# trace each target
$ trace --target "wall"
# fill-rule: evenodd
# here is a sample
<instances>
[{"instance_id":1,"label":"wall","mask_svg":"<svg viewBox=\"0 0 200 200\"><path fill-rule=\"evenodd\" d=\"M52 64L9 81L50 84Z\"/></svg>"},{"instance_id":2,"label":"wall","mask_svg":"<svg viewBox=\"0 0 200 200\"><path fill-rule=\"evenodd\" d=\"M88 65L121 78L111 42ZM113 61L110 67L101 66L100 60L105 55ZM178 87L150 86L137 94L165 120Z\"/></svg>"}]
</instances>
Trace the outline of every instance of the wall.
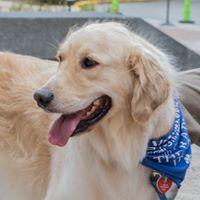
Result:
<instances>
[{"instance_id":1,"label":"wall","mask_svg":"<svg viewBox=\"0 0 200 200\"><path fill-rule=\"evenodd\" d=\"M200 66L200 56L194 52L177 42L173 39L161 32L143 20L138 18L127 18L119 15L115 15L102 13L95 13L91 12L81 13L47 13L40 12L36 13L0 13L0 51L10 51L22 54L26 54L43 58L53 59L56 53L56 49L59 44L64 38L69 29L74 25L79 26L89 21L111 21L109 20L121 22L126 24L133 30L137 32L145 37L156 45L160 47L170 54L176 59L176 64L179 68L184 69L194 68Z\"/></svg>"}]
</instances>

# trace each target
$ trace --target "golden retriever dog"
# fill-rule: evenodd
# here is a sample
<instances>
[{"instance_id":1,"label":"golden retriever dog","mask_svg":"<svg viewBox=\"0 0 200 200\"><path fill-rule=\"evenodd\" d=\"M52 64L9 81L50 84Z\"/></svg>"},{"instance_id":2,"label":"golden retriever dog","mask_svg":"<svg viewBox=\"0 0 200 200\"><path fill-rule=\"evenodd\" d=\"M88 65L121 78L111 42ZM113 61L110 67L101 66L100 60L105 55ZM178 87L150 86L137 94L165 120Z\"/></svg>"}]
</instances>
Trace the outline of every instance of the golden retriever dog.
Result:
<instances>
[{"instance_id":1,"label":"golden retriever dog","mask_svg":"<svg viewBox=\"0 0 200 200\"><path fill-rule=\"evenodd\" d=\"M42 199L49 200L129 200L133 199L146 200L154 200L158 198L157 193L150 183L149 179L151 170L140 164L145 156L148 142L152 138L157 138L166 134L172 126L175 117L174 94L174 79L175 71L167 56L158 49L120 24L112 22L90 24L68 34L58 51L57 56L59 60L58 67L56 62L44 61L34 58L5 53L0 53L0 149L0 172L1 176L0 183L0 192L5 200L38 200Z\"/></svg>"},{"instance_id":2,"label":"golden retriever dog","mask_svg":"<svg viewBox=\"0 0 200 200\"><path fill-rule=\"evenodd\" d=\"M57 54L59 65L56 73L34 95L38 105L48 112L59 113L60 117L55 121L50 130L48 140L54 145L58 145L53 152L51 166L51 178L45 200L83 199L108 200L118 199L119 200L126 199L155 200L158 196L149 181L150 171L139 163L145 155L149 138L156 138L166 134L172 126L175 114L173 94L173 84L174 70L167 58L162 52L120 24L114 23L99 23L86 26L68 35L66 39L60 47Z\"/></svg>"},{"instance_id":3,"label":"golden retriever dog","mask_svg":"<svg viewBox=\"0 0 200 200\"><path fill-rule=\"evenodd\" d=\"M0 53L0 190L1 200L43 200L46 193L49 178L50 164L50 149L47 141L48 127L51 120L47 114L37 107L32 97L35 90L43 84L56 70L57 63L47 61L43 61L35 58L7 53Z\"/></svg>"}]
</instances>

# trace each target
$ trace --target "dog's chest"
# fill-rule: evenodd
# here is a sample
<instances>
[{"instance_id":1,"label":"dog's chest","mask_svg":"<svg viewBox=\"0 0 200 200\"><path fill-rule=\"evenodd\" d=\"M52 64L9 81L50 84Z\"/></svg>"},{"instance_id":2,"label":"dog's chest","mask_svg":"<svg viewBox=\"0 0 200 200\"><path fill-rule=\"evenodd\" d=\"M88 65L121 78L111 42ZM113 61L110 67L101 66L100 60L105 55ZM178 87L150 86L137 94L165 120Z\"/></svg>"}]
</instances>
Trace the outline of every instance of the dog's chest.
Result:
<instances>
[{"instance_id":1,"label":"dog's chest","mask_svg":"<svg viewBox=\"0 0 200 200\"><path fill-rule=\"evenodd\" d=\"M54 200L52 199L60 200L67 199L74 200L86 200L90 199L97 200L113 200L111 199L120 200L132 200L136 199L147 200L155 200L157 195L155 193L154 189L149 185L148 174L149 173L146 169L141 166L134 169L130 172L126 172L117 168L116 166L108 166L100 160L91 156L83 156L84 151L80 156L74 154L70 154L66 155L66 152L60 152L55 153L54 157L52 169L52 175L47 196L45 200Z\"/></svg>"},{"instance_id":2,"label":"dog's chest","mask_svg":"<svg viewBox=\"0 0 200 200\"><path fill-rule=\"evenodd\" d=\"M40 199L42 199L34 191L30 183L34 180L30 180L27 176L26 178L23 176L22 169L15 164L17 163L11 161L8 157L0 156L0 186L1 184L0 191L0 199L3 200L35 200L35 198Z\"/></svg>"}]
</instances>

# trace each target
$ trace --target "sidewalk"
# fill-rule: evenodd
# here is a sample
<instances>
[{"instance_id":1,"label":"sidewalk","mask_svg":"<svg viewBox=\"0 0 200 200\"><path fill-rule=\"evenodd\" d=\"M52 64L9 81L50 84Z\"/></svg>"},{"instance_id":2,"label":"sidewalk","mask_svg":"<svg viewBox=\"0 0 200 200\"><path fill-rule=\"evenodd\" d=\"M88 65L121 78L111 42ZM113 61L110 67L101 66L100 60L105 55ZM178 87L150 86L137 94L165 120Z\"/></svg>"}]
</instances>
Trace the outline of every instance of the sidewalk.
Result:
<instances>
[{"instance_id":1,"label":"sidewalk","mask_svg":"<svg viewBox=\"0 0 200 200\"><path fill-rule=\"evenodd\" d=\"M184 45L190 49L194 51L200 55L200 25L194 24L189 24L175 23L172 25L171 26L167 25L162 25L163 22L159 22L154 20L149 19L148 22L165 33L173 38Z\"/></svg>"},{"instance_id":2,"label":"sidewalk","mask_svg":"<svg viewBox=\"0 0 200 200\"><path fill-rule=\"evenodd\" d=\"M165 22L166 14L166 0L152 1L154 0L147 2L126 3L120 4L119 10L123 15L133 17L139 17L145 20L153 25L173 38L200 55L200 0L191 0L191 19L195 21L195 24L183 24L179 23L183 16L183 0L171 0L170 7L170 22L175 26L159 26ZM101 5L97 5L97 11L104 11L108 10L109 5L105 4Z\"/></svg>"}]
</instances>

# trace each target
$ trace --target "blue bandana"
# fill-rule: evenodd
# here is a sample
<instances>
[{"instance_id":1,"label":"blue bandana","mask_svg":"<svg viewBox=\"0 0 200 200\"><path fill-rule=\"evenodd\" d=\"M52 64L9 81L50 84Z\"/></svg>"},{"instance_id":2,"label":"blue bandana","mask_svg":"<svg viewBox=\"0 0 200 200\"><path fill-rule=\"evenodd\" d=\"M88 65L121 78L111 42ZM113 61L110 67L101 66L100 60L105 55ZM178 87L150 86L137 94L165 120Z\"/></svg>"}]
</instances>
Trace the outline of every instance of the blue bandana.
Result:
<instances>
[{"instance_id":1,"label":"blue bandana","mask_svg":"<svg viewBox=\"0 0 200 200\"><path fill-rule=\"evenodd\" d=\"M181 185L181 183L184 179L186 171L190 164L191 154L190 140L187 132L185 120L183 114L181 107L177 98L175 98L175 103L176 113L174 122L172 127L170 131L166 135L161 137L157 139L151 139L148 144L146 155L141 164L149 168L154 172L158 172L161 177L173 182L179 188ZM157 175L157 179L153 174L153 177L150 177L151 184L153 185L159 195L160 199L166 199L165 194L166 188L161 191L160 192L158 184L163 183ZM171 186L171 182L167 182L170 183L167 187Z\"/></svg>"}]
</instances>

